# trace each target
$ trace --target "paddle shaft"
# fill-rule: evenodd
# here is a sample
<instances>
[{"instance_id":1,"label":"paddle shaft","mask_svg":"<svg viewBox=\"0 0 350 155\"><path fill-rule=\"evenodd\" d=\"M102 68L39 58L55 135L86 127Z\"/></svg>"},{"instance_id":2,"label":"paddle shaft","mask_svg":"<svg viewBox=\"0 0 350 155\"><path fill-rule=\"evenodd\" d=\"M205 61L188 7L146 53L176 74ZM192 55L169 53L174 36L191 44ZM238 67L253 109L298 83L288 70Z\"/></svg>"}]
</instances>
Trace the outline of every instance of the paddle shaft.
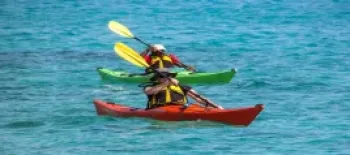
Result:
<instances>
[{"instance_id":1,"label":"paddle shaft","mask_svg":"<svg viewBox=\"0 0 350 155\"><path fill-rule=\"evenodd\" d=\"M140 39L138 37L134 37L134 39L145 45L149 47L151 47L151 45L144 42Z\"/></svg>"},{"instance_id":2,"label":"paddle shaft","mask_svg":"<svg viewBox=\"0 0 350 155\"><path fill-rule=\"evenodd\" d=\"M215 104L214 104L205 98L198 94L190 90L190 91L187 92L192 95L193 95L201 100L205 102L206 106L209 105L215 108L219 108L219 106ZM179 85L181 84L177 84L172 81L171 78L167 77L162 73L152 68L151 68L152 70L156 72L156 73L162 75L160 76L166 77L169 82L174 85Z\"/></svg>"}]
</instances>

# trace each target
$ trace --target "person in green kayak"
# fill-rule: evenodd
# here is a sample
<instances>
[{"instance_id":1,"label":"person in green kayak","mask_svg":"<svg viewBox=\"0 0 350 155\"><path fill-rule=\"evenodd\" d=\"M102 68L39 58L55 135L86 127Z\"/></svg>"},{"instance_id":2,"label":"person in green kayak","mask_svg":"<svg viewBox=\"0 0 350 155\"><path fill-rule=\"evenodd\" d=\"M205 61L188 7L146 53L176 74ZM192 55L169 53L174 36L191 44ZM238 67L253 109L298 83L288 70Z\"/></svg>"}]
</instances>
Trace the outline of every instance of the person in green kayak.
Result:
<instances>
[{"instance_id":1,"label":"person in green kayak","mask_svg":"<svg viewBox=\"0 0 350 155\"><path fill-rule=\"evenodd\" d=\"M199 96L190 86L180 85L179 84L178 80L175 79L177 73L171 73L168 69L164 68L165 69L158 69L158 73L154 73L153 77L149 79L155 83L153 84L144 86L144 93L148 96L147 109L170 105L184 105L184 107L186 107L188 102L187 96L191 97L192 99L201 104L204 105L208 106L208 104L214 105L218 107L220 109L224 109L220 106L215 104L211 101L202 97L200 99Z\"/></svg>"},{"instance_id":2,"label":"person in green kayak","mask_svg":"<svg viewBox=\"0 0 350 155\"><path fill-rule=\"evenodd\" d=\"M193 67L186 65L180 62L178 58L174 55L173 54L169 54L169 55L164 52L166 52L166 48L161 44L154 44L146 49L145 51L140 54L151 67L156 69L167 68L172 68L176 66L178 67L185 68L186 70L193 71L194 73L195 69Z\"/></svg>"}]
</instances>

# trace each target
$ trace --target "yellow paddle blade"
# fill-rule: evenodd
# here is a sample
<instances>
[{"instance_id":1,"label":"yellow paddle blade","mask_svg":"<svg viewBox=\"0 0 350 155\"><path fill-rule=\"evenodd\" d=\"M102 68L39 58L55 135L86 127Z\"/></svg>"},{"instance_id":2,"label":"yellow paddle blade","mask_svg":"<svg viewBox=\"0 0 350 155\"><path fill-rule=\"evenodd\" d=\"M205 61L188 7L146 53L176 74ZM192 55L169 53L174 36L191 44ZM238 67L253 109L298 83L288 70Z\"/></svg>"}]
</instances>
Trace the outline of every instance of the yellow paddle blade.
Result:
<instances>
[{"instance_id":1,"label":"yellow paddle blade","mask_svg":"<svg viewBox=\"0 0 350 155\"><path fill-rule=\"evenodd\" d=\"M148 63L145 61L143 57L142 57L136 52L132 49L126 45L120 42L118 43L116 43L114 47L115 52L121 57L127 61L137 66L147 68L149 67Z\"/></svg>"},{"instance_id":2,"label":"yellow paddle blade","mask_svg":"<svg viewBox=\"0 0 350 155\"><path fill-rule=\"evenodd\" d=\"M134 38L133 34L130 32L128 28L118 22L114 21L110 21L108 25L109 29L114 32L124 37L130 38Z\"/></svg>"}]
</instances>

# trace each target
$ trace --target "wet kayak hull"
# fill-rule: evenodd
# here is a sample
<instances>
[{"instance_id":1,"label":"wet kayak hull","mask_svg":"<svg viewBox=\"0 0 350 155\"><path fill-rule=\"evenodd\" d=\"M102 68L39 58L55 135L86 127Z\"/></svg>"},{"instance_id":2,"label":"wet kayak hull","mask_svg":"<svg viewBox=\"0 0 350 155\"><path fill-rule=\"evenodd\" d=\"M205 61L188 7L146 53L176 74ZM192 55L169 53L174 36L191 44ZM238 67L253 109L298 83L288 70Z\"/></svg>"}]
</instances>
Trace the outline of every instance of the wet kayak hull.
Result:
<instances>
[{"instance_id":1,"label":"wet kayak hull","mask_svg":"<svg viewBox=\"0 0 350 155\"><path fill-rule=\"evenodd\" d=\"M230 109L225 109L223 110L211 108L206 108L202 107L197 104L193 104L187 108L183 109L183 107L179 105L174 105L156 108L148 110L130 107L123 105L114 103L110 103L103 101L99 100L95 100L94 104L98 115L105 115L119 117L140 117L149 118L157 120L168 121L185 121L204 120L218 122L238 126L248 126L257 116L263 109L263 104L258 104L254 106L250 107Z\"/></svg>"},{"instance_id":2,"label":"wet kayak hull","mask_svg":"<svg viewBox=\"0 0 350 155\"><path fill-rule=\"evenodd\" d=\"M229 70L225 71L210 73L199 73L185 72L187 71L182 72L178 72L176 79L177 79L183 84L222 84L229 83L234 76L236 72L234 69ZM153 75L142 76L138 75L131 76L130 73L119 71L115 71L108 69L102 68L98 68L97 71L99 74L102 80L105 80L111 82L133 83L141 83L148 82L149 78Z\"/></svg>"}]
</instances>

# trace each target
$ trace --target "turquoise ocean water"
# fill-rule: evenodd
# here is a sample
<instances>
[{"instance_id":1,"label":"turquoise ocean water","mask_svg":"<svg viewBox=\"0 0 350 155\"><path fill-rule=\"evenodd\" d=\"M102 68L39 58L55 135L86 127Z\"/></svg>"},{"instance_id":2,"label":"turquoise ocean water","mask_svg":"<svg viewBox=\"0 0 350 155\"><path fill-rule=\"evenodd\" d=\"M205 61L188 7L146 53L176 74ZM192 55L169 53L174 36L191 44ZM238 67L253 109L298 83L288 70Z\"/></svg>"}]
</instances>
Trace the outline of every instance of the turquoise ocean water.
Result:
<instances>
[{"instance_id":1,"label":"turquoise ocean water","mask_svg":"<svg viewBox=\"0 0 350 155\"><path fill-rule=\"evenodd\" d=\"M84 1L54 0L50 1L38 0L1 0L0 6L0 154L8 155L31 154L41 155L48 154L169 154L316 154L320 155L339 154L350 154L350 25L350 2L345 0L293 1L272 0L268 1L249 0L245 1L176 1L170 0L158 1L90 0ZM193 86L197 91L225 107L238 107L264 103L266 108L248 128L237 128L216 123L204 122L163 122L137 118L127 119L97 116L91 100L96 99L106 99L137 107L143 107L146 99L138 87L131 84L113 84L101 82L95 70L98 66L134 72L143 70L131 65L116 56L113 51L113 44L117 41L122 41L140 51L145 47L133 40L124 39L108 30L107 26L108 20L116 20L128 26L134 34L151 43L162 43L185 63L193 65L202 70L215 71L233 68L238 70L237 76L228 85L210 86Z\"/></svg>"}]
</instances>

